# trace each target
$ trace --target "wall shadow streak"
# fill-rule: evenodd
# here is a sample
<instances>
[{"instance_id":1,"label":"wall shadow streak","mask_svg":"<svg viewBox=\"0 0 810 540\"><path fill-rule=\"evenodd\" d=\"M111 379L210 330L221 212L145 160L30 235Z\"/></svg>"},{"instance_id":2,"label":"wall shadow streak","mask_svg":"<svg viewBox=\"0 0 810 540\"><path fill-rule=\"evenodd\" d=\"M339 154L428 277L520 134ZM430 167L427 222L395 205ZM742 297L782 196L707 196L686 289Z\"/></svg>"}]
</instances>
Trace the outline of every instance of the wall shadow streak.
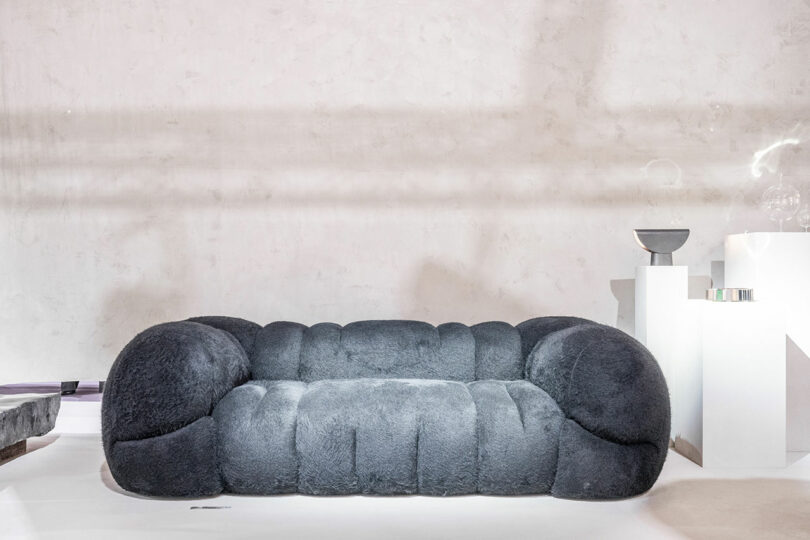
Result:
<instances>
[{"instance_id":1,"label":"wall shadow streak","mask_svg":"<svg viewBox=\"0 0 810 540\"><path fill-rule=\"evenodd\" d=\"M391 203L413 206L456 204L473 207L497 204L512 207L543 206L561 201L588 206L606 206L623 202L641 206L654 201L666 205L756 204L753 198L691 178L686 189L676 189L653 182L612 183L590 181L590 176L606 174L612 168L639 168L667 147L668 157L690 170L715 164L748 161L750 156L721 144L685 144L672 148L672 134L667 126L674 118L712 115L710 108L664 108L655 114L639 111L614 112L596 109L589 98L584 98L589 112L585 121L572 109L563 115L534 104L516 108L448 111L423 109L283 110L257 110L77 111L37 110L6 112L1 119L6 128L0 135L0 207L55 208L74 203L89 208L127 207L140 204L172 207L322 205L376 206ZM750 108L732 114L728 130L750 134L751 116L796 118L810 115L810 110ZM399 176L403 171L455 173L460 178L440 188L424 182L404 187ZM282 181L288 173L307 170L330 177L316 183ZM529 179L513 182L495 182L484 172L498 170L516 179L525 168L538 169ZM618 139L613 134L617 122L634 124L634 130ZM559 189L559 167L569 171L565 189ZM186 175L169 188L157 180ZM356 177L371 173L376 180L364 183ZM353 174L351 191L345 189L346 174ZM214 187L204 175L215 175Z\"/></svg>"},{"instance_id":2,"label":"wall shadow streak","mask_svg":"<svg viewBox=\"0 0 810 540\"><path fill-rule=\"evenodd\" d=\"M618 303L617 308L616 327L630 335L635 337L635 278L629 279L620 279L610 280L610 289Z\"/></svg>"},{"instance_id":3,"label":"wall shadow streak","mask_svg":"<svg viewBox=\"0 0 810 540\"><path fill-rule=\"evenodd\" d=\"M407 296L412 299L412 304L406 307L405 318L421 319L426 318L438 324L453 321L471 324L494 320L501 320L515 324L534 317L553 314L537 305L533 306L524 300L507 293L501 288L494 288L487 284L486 280L474 274L463 273L434 261L427 261L420 267L413 280L413 293Z\"/></svg>"}]
</instances>

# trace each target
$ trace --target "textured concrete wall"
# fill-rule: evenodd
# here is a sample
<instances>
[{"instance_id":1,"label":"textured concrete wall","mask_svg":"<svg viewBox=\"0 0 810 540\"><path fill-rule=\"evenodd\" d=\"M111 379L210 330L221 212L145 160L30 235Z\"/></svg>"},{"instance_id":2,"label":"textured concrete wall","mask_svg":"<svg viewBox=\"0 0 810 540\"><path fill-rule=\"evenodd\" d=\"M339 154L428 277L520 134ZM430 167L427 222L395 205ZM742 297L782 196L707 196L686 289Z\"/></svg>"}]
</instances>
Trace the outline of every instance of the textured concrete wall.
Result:
<instances>
[{"instance_id":1,"label":"textured concrete wall","mask_svg":"<svg viewBox=\"0 0 810 540\"><path fill-rule=\"evenodd\" d=\"M750 171L755 152L787 136L804 138L810 110L810 4L801 1L543 2L221 2L210 0L174 2L0 0L0 363L0 380L102 378L118 350L139 330L156 322L202 314L235 314L264 323L279 319L346 322L365 318L416 318L434 322L502 319L513 323L542 314L575 314L632 329L634 267L648 258L632 241L633 227L689 227L694 232L675 260L690 266L695 291L706 285L726 232L774 229L756 208L756 197L775 179L768 169L758 178ZM800 143L765 157L807 190L808 151Z\"/></svg>"}]
</instances>

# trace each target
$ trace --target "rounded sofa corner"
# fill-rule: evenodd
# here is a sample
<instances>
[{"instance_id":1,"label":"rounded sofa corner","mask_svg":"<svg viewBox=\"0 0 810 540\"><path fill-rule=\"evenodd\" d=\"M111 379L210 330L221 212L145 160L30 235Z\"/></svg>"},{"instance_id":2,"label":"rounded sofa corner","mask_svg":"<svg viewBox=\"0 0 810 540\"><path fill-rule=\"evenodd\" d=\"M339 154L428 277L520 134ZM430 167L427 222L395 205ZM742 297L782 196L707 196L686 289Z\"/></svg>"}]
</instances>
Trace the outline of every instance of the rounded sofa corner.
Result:
<instances>
[{"instance_id":1,"label":"rounded sofa corner","mask_svg":"<svg viewBox=\"0 0 810 540\"><path fill-rule=\"evenodd\" d=\"M538 340L526 358L526 379L548 392L567 417L560 435L558 468L552 495L568 498L605 499L630 497L647 491L658 477L668 452L671 416L668 389L662 372L654 357L641 343L618 329L585 320L548 333Z\"/></svg>"},{"instance_id":2,"label":"rounded sofa corner","mask_svg":"<svg viewBox=\"0 0 810 540\"><path fill-rule=\"evenodd\" d=\"M127 344L115 360L106 381L102 402L102 441L110 472L118 483L127 490L147 495L168 496L211 495L222 491L217 466L215 424L210 415L215 405L228 391L247 380L249 373L248 359L243 348L235 337L228 332L197 322L184 321L160 324L143 331Z\"/></svg>"}]
</instances>

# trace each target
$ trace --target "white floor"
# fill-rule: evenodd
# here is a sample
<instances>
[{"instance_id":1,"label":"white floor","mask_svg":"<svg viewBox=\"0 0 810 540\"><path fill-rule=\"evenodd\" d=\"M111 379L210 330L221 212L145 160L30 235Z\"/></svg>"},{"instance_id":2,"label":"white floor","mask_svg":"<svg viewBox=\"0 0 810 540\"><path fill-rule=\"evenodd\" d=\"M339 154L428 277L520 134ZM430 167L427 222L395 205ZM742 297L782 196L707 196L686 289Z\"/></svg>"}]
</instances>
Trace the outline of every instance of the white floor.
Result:
<instances>
[{"instance_id":1,"label":"white floor","mask_svg":"<svg viewBox=\"0 0 810 540\"><path fill-rule=\"evenodd\" d=\"M101 538L118 540L128 538L372 538L490 538L507 539L530 538L729 538L810 538L810 457L793 454L794 463L785 469L724 471L703 469L671 451L660 479L651 492L633 499L611 502L581 502L555 499L547 496L511 497L470 496L443 498L414 496L398 497L222 496L199 500L159 500L143 498L122 492L110 477L101 448L98 419L100 402L64 402L55 431L43 437L29 440L29 453L0 465L0 538Z\"/></svg>"}]
</instances>

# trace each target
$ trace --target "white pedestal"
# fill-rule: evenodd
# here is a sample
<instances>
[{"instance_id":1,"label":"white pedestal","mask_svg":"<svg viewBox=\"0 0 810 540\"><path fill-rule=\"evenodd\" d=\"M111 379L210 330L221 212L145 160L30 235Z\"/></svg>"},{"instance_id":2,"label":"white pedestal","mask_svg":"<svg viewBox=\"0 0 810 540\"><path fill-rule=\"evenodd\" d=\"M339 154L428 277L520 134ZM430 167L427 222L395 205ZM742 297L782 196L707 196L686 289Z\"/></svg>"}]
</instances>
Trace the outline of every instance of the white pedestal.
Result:
<instances>
[{"instance_id":1,"label":"white pedestal","mask_svg":"<svg viewBox=\"0 0 810 540\"><path fill-rule=\"evenodd\" d=\"M703 410L702 463L704 467L781 467L785 465L786 451L786 384L784 318L779 307L762 302L742 303L717 303L705 301L702 306L702 332Z\"/></svg>"},{"instance_id":2,"label":"white pedestal","mask_svg":"<svg viewBox=\"0 0 810 540\"><path fill-rule=\"evenodd\" d=\"M688 275L686 267L638 267L636 275L636 337L653 353L662 369L669 389L672 414L671 438L676 450L697 463L710 467L756 467L785 466L785 407L786 395L784 315L778 306L764 302L742 303L716 303L703 300L688 300Z\"/></svg>"},{"instance_id":3,"label":"white pedestal","mask_svg":"<svg viewBox=\"0 0 810 540\"><path fill-rule=\"evenodd\" d=\"M702 409L701 398L702 373L700 364L693 361L700 358L700 340L695 338L699 331L695 311L699 305L692 301L688 301L688 268L684 266L644 266L636 268L635 317L635 336L652 352L662 369L669 389L672 414L671 438L679 452L700 463Z\"/></svg>"},{"instance_id":4,"label":"white pedestal","mask_svg":"<svg viewBox=\"0 0 810 540\"><path fill-rule=\"evenodd\" d=\"M787 448L791 451L810 451L810 234L799 232L778 233L753 233L729 235L725 243L725 287L753 287L755 299L771 302L781 307L786 316L787 348Z\"/></svg>"},{"instance_id":5,"label":"white pedestal","mask_svg":"<svg viewBox=\"0 0 810 540\"><path fill-rule=\"evenodd\" d=\"M641 266L636 268L635 295L635 336L653 352L668 381L670 372L678 363L680 357L678 349L680 326L683 316L682 312L688 295L688 266Z\"/></svg>"},{"instance_id":6,"label":"white pedestal","mask_svg":"<svg viewBox=\"0 0 810 540\"><path fill-rule=\"evenodd\" d=\"M703 300L685 300L683 315L677 325L679 329L677 336L679 342L676 347L678 357L675 369L671 369L668 384L671 396L672 420L671 436L675 449L683 455L699 464L702 464L703 434L703 365L702 330L702 316L703 308L707 302Z\"/></svg>"}]
</instances>

